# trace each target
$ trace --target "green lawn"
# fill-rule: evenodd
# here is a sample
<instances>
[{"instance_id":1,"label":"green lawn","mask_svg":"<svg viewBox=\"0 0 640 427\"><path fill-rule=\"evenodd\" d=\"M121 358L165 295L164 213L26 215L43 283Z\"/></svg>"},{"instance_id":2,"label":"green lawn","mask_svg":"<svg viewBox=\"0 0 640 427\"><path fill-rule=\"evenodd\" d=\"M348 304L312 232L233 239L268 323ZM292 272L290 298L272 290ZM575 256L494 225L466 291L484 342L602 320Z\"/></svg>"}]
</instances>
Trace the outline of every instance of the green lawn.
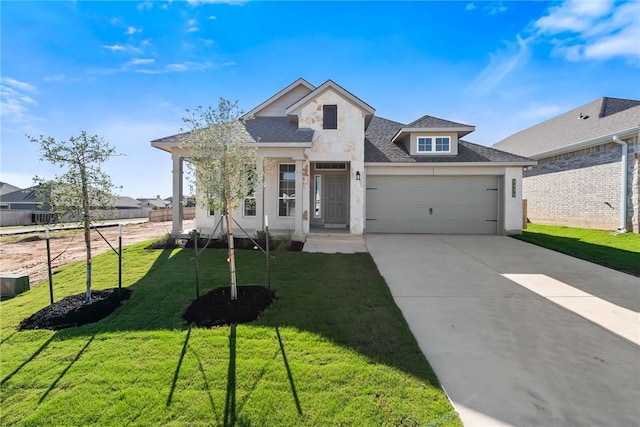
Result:
<instances>
[{"instance_id":1,"label":"green lawn","mask_svg":"<svg viewBox=\"0 0 640 427\"><path fill-rule=\"evenodd\" d=\"M548 226L529 224L523 234L515 237L522 240L579 258L640 277L640 234L629 233L614 235L607 231L565 227L561 226Z\"/></svg>"},{"instance_id":2,"label":"green lawn","mask_svg":"<svg viewBox=\"0 0 640 427\"><path fill-rule=\"evenodd\" d=\"M192 250L148 251L140 244L124 248L124 285L134 290L133 296L111 316L98 323L56 332L46 330L17 332L18 322L48 304L48 287L45 283L15 298L1 302L0 349L1 425L143 425L332 426L393 426L462 425L407 326L369 254L335 255L277 252L272 263L272 284L279 298L261 319L251 324L207 329L185 327L180 315L195 296ZM227 285L228 274L225 251L211 249L202 253L200 278L203 293L214 287ZM84 291L84 264L75 262L54 275L55 299ZM265 257L257 251L237 252L239 284L264 283ZM94 289L113 287L117 282L117 257L111 253L94 257Z\"/></svg>"}]
</instances>

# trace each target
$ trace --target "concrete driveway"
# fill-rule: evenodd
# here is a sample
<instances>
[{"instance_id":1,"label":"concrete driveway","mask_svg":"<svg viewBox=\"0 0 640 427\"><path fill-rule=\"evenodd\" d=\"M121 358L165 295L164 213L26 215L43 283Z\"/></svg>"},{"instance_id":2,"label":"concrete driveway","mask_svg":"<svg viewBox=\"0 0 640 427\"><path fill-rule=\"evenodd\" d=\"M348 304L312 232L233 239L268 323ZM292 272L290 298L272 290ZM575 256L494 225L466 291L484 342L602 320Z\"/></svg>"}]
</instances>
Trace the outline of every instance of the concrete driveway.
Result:
<instances>
[{"instance_id":1,"label":"concrete driveway","mask_svg":"<svg viewBox=\"0 0 640 427\"><path fill-rule=\"evenodd\" d=\"M640 420L640 279L504 236L412 235L370 235L365 236L366 244L422 350L431 364L466 426L639 426Z\"/></svg>"}]
</instances>

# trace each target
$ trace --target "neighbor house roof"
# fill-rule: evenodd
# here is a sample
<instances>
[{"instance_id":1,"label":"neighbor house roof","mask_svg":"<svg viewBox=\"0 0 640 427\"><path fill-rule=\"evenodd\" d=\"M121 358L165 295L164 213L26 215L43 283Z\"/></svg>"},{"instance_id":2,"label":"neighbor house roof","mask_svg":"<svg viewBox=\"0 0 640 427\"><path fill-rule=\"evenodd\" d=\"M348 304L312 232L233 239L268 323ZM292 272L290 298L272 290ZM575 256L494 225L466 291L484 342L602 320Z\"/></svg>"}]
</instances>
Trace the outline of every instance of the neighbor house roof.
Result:
<instances>
[{"instance_id":1,"label":"neighbor house roof","mask_svg":"<svg viewBox=\"0 0 640 427\"><path fill-rule=\"evenodd\" d=\"M113 198L112 206L113 208L122 209L132 209L141 207L141 202L133 198L126 196L118 196Z\"/></svg>"},{"instance_id":2,"label":"neighbor house roof","mask_svg":"<svg viewBox=\"0 0 640 427\"><path fill-rule=\"evenodd\" d=\"M20 190L20 188L12 185L5 182L0 182L0 195L6 194L9 193Z\"/></svg>"},{"instance_id":3,"label":"neighbor house roof","mask_svg":"<svg viewBox=\"0 0 640 427\"><path fill-rule=\"evenodd\" d=\"M459 139L458 148L458 154L449 156L411 156L404 145L393 142L393 137L403 128L408 128L408 125L375 116L372 120L365 134L365 163L372 163L476 163L493 162L533 164L532 159L508 153L492 148L471 143ZM443 119L432 118L438 120Z\"/></svg>"},{"instance_id":4,"label":"neighbor house roof","mask_svg":"<svg viewBox=\"0 0 640 427\"><path fill-rule=\"evenodd\" d=\"M637 132L640 128L640 101L638 100L603 97L548 120L516 133L495 144L494 148L526 156L531 156L571 146L575 144L626 131Z\"/></svg>"},{"instance_id":5,"label":"neighbor house roof","mask_svg":"<svg viewBox=\"0 0 640 427\"><path fill-rule=\"evenodd\" d=\"M0 195L0 201L4 204L10 203L33 204L40 204L44 201L37 196L37 192L38 186L34 186L23 190L19 190L4 194Z\"/></svg>"}]
</instances>

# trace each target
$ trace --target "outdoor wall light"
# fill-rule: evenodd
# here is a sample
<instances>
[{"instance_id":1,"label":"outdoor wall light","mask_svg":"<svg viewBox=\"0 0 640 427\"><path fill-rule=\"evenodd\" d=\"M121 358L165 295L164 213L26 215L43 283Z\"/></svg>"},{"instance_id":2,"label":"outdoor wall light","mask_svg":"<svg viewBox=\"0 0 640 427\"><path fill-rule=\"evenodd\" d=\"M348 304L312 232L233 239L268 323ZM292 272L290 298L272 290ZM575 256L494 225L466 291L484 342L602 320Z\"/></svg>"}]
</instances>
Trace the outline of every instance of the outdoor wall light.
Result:
<instances>
[{"instance_id":1,"label":"outdoor wall light","mask_svg":"<svg viewBox=\"0 0 640 427\"><path fill-rule=\"evenodd\" d=\"M361 175L360 171L356 171L356 172L355 176L357 181L360 181L361 179Z\"/></svg>"}]
</instances>

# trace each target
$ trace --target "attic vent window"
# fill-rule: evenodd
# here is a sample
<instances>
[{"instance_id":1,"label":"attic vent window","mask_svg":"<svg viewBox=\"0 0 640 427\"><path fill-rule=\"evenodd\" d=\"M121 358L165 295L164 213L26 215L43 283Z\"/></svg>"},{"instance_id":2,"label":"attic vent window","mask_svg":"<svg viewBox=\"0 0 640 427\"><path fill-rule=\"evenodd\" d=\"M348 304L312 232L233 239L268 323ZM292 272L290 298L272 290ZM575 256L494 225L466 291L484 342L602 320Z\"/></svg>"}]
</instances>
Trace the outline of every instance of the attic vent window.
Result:
<instances>
[{"instance_id":1,"label":"attic vent window","mask_svg":"<svg viewBox=\"0 0 640 427\"><path fill-rule=\"evenodd\" d=\"M315 165L315 169L318 170L346 170L347 168L346 163L316 163Z\"/></svg>"},{"instance_id":2,"label":"attic vent window","mask_svg":"<svg viewBox=\"0 0 640 427\"><path fill-rule=\"evenodd\" d=\"M337 129L337 105L323 105L323 129Z\"/></svg>"}]
</instances>

